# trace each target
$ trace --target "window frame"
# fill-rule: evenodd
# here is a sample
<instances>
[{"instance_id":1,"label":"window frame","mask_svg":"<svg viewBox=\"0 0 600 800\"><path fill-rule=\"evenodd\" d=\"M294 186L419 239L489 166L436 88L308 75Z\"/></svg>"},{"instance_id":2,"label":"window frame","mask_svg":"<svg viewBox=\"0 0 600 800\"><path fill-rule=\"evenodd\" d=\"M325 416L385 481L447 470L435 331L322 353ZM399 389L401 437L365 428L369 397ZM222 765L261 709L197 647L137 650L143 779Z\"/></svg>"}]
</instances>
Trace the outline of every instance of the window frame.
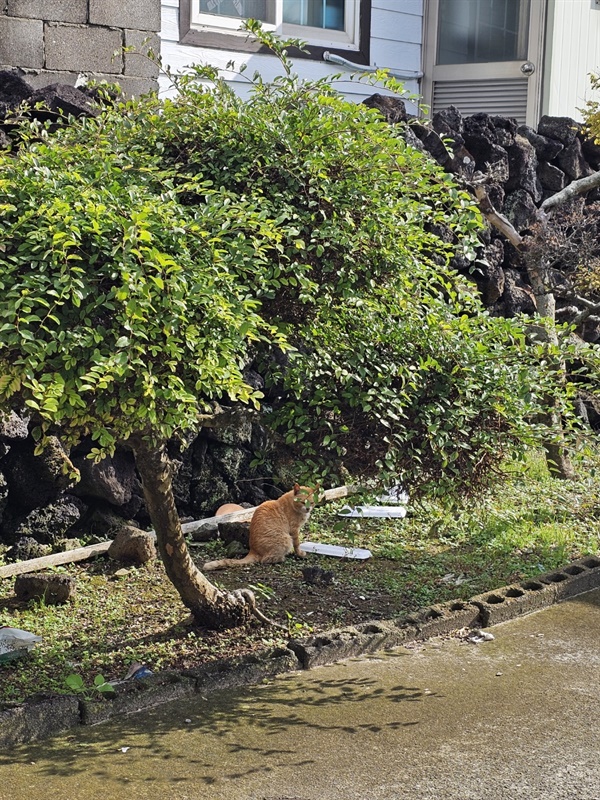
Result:
<instances>
[{"instance_id":1,"label":"window frame","mask_svg":"<svg viewBox=\"0 0 600 800\"><path fill-rule=\"evenodd\" d=\"M257 42L250 41L238 33L210 30L202 31L192 27L192 0L180 0L179 21L180 43L214 49L246 53L270 54L270 50ZM372 0L357 0L359 17L357 27L359 41L357 45L337 45L330 41L322 44L311 43L307 46L310 51L306 53L294 48L289 48L289 56L313 60L322 60L325 51L347 58L357 64L370 65L370 36ZM294 29L292 34L298 38L308 39L307 33L312 29L302 32L303 26L289 26Z\"/></svg>"}]
</instances>

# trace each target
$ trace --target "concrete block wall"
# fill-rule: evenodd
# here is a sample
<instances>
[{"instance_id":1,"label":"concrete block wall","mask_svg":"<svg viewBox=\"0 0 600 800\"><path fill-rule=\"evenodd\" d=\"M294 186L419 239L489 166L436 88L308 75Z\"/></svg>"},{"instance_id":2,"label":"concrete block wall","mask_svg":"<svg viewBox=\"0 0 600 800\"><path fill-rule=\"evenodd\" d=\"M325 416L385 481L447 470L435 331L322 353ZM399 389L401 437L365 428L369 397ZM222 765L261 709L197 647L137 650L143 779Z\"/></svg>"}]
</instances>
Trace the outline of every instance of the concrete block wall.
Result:
<instances>
[{"instance_id":1,"label":"concrete block wall","mask_svg":"<svg viewBox=\"0 0 600 800\"><path fill-rule=\"evenodd\" d=\"M141 55L150 51L158 56L160 49L161 0L0 0L0 69L18 68L23 71L25 80L35 89L54 83L75 84L81 76L118 83L127 95L134 96L158 89L158 66ZM123 47L134 47L136 52L124 53Z\"/></svg>"}]
</instances>

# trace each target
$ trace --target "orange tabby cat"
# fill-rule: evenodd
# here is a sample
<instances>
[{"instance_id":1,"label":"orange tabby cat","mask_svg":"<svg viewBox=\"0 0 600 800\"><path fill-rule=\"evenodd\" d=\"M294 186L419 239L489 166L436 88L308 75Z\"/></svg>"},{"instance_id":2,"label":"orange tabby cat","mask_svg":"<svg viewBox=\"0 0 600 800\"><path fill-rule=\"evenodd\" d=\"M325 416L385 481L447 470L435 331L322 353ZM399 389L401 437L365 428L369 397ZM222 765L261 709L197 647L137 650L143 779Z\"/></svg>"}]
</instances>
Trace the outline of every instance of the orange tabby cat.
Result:
<instances>
[{"instance_id":1,"label":"orange tabby cat","mask_svg":"<svg viewBox=\"0 0 600 800\"><path fill-rule=\"evenodd\" d=\"M293 551L302 558L306 554L300 550L299 530L308 519L315 504L315 490L295 484L293 489L276 500L270 500L263 503L256 509L250 523L249 538L250 551L243 559L225 559L208 562L204 565L204 572L230 567L236 567L256 563L270 564L283 562L286 556Z\"/></svg>"}]
</instances>

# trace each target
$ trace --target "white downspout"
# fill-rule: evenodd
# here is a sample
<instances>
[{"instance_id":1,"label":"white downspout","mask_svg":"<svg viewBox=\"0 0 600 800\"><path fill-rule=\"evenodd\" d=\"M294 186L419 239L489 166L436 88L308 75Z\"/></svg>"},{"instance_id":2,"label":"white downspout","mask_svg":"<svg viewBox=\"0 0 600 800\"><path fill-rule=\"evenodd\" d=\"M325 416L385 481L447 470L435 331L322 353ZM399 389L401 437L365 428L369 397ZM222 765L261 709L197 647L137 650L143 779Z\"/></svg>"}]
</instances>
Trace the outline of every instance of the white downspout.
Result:
<instances>
[{"instance_id":1,"label":"white downspout","mask_svg":"<svg viewBox=\"0 0 600 800\"><path fill-rule=\"evenodd\" d=\"M350 61L336 54L325 51L322 57L324 61L335 64L340 65L358 72L368 72L372 73L377 71L380 67L358 64ZM401 71L385 70L390 76L402 80L419 80L423 78L423 71Z\"/></svg>"}]
</instances>

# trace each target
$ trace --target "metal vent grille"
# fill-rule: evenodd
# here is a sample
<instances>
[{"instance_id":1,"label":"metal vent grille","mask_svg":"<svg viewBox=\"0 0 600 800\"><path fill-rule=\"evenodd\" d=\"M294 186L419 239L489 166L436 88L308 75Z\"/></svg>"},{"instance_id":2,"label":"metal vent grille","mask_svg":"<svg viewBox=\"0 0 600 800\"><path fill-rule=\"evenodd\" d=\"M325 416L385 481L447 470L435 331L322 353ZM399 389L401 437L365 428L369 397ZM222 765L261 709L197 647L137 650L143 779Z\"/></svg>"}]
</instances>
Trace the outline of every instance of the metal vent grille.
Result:
<instances>
[{"instance_id":1,"label":"metal vent grille","mask_svg":"<svg viewBox=\"0 0 600 800\"><path fill-rule=\"evenodd\" d=\"M468 80L441 82L435 82L433 88L433 113L452 105L456 106L463 115L467 116L481 112L496 116L502 116L516 119L519 124L524 124L526 119L528 82L527 78L508 79Z\"/></svg>"}]
</instances>

